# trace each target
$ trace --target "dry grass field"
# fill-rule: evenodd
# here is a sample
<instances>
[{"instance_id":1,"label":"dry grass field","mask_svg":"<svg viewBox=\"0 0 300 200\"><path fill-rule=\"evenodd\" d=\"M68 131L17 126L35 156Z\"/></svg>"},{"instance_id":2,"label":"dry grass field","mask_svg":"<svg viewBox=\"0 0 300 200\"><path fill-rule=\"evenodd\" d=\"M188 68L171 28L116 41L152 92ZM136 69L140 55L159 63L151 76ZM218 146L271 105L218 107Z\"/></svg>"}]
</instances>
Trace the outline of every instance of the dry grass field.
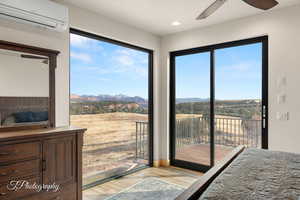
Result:
<instances>
[{"instance_id":1,"label":"dry grass field","mask_svg":"<svg viewBox=\"0 0 300 200\"><path fill-rule=\"evenodd\" d=\"M88 129L84 136L83 159L83 170L84 182L89 182L103 177L98 175L104 172L109 172L115 169L124 171L135 167L145 163L145 160L137 162L135 159L136 143L136 121L147 121L148 116L144 114L116 112L116 113L95 114L73 115L71 117L71 123L72 125ZM247 140L249 138L242 136L246 134L245 130L241 129L241 119L227 116L216 116L216 132L217 130L216 139L223 141L230 141L234 140L242 144L243 140ZM202 117L202 115L182 114L177 114L176 116L177 120L191 118L197 118Z\"/></svg>"},{"instance_id":2,"label":"dry grass field","mask_svg":"<svg viewBox=\"0 0 300 200\"><path fill-rule=\"evenodd\" d=\"M135 155L135 143L136 125L136 121L147 121L147 115L143 114L129 113L107 113L103 114L71 115L71 125L72 125L88 129L84 136L83 159L83 173L84 178L90 177L100 173L124 166L133 167L137 164L133 162Z\"/></svg>"}]
</instances>

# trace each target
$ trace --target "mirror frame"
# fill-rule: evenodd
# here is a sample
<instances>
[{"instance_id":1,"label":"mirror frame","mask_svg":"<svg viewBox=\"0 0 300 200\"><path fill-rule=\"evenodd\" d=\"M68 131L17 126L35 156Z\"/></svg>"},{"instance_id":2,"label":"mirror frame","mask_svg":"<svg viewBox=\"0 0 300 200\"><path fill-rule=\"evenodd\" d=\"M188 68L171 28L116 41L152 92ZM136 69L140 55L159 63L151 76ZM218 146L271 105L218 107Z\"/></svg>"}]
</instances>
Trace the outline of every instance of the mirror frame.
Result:
<instances>
[{"instance_id":1,"label":"mirror frame","mask_svg":"<svg viewBox=\"0 0 300 200\"><path fill-rule=\"evenodd\" d=\"M56 126L55 123L55 70L57 66L57 57L60 52L55 50L48 49L22 44L15 43L6 41L0 40L0 49L15 51L24 53L37 54L35 55L45 56L49 58L49 97L48 118L48 124L42 125L34 125L30 124L26 125L6 127L0 127L0 132L7 131L23 130L30 129L48 128L52 128Z\"/></svg>"}]
</instances>

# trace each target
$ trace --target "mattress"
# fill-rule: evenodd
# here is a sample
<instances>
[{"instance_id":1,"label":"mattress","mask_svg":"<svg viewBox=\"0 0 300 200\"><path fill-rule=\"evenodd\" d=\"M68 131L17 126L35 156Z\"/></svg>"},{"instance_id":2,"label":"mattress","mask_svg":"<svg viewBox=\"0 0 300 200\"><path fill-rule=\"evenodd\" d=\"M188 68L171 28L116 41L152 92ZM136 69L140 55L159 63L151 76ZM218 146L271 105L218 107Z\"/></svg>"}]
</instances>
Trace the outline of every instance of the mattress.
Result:
<instances>
[{"instance_id":1,"label":"mattress","mask_svg":"<svg viewBox=\"0 0 300 200\"><path fill-rule=\"evenodd\" d=\"M237 157L209 186L205 192L201 195L200 200L276 200L282 199L293 200L300 200L300 154L270 151L257 149L247 149Z\"/></svg>"}]
</instances>

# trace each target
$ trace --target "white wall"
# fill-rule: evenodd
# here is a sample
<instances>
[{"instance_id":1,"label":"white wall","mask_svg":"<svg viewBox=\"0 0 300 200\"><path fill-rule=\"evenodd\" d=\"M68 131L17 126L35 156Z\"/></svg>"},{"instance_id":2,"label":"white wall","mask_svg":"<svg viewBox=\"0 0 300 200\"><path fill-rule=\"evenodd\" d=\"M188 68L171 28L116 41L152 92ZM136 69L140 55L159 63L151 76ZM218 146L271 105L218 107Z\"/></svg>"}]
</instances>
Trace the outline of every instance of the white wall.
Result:
<instances>
[{"instance_id":1,"label":"white wall","mask_svg":"<svg viewBox=\"0 0 300 200\"><path fill-rule=\"evenodd\" d=\"M12 51L2 50L0 52L0 96L7 97L49 97L49 65L42 63L43 60L21 58L21 54Z\"/></svg>"},{"instance_id":2,"label":"white wall","mask_svg":"<svg viewBox=\"0 0 300 200\"><path fill-rule=\"evenodd\" d=\"M270 149L296 152L300 153L300 146L298 143L300 136L297 123L300 119L299 96L297 91L300 60L298 59L300 42L300 6L273 11L259 16L250 17L208 27L170 35L161 38L151 34L123 24L113 21L95 13L69 5L70 9L70 19L71 27L129 43L149 49L153 49L155 53L154 68L154 104L155 114L154 119L155 146L154 153L155 159L169 159L168 136L169 108L168 104L169 96L169 79L168 52L171 51L248 38L268 34L270 42L269 57L270 61L269 72L269 139ZM58 66L56 72L56 117L58 126L69 124L69 32L62 33L58 33L24 25L0 20L0 39L20 43L62 51L58 58ZM276 81L282 75L287 76L287 103L282 105L277 104L276 99L277 92ZM290 111L290 121L278 121L275 113L279 111Z\"/></svg>"},{"instance_id":3,"label":"white wall","mask_svg":"<svg viewBox=\"0 0 300 200\"><path fill-rule=\"evenodd\" d=\"M265 35L269 35L269 148L272 150L280 150L300 153L300 147L299 143L300 139L299 125L300 119L300 95L298 89L300 82L299 73L300 75L300 48L300 5L279 10L268 12L264 14L215 25L208 27L183 32L166 36L162 38L161 53L161 74L160 109L162 114L161 125L161 159L169 159L169 151L167 143L169 142L169 128L168 124L169 120L169 59L168 55L170 51L196 47L255 37ZM275 82L283 76L286 76L287 80L286 92L288 101L284 104L278 104L276 98L278 94L278 89ZM276 119L276 112L290 111L290 120L286 121L280 121Z\"/></svg>"},{"instance_id":4,"label":"white wall","mask_svg":"<svg viewBox=\"0 0 300 200\"><path fill-rule=\"evenodd\" d=\"M157 160L159 156L159 140L160 130L158 126L160 118L159 111L158 101L159 95L159 82L160 78L158 73L159 63L160 38L154 35L137 29L133 27L116 22L106 18L98 14L73 6L69 6L70 12L70 27L74 28L91 33L117 40L135 45L149 49L154 50L154 78L153 82L154 86L154 142L155 145L154 150L154 159Z\"/></svg>"},{"instance_id":5,"label":"white wall","mask_svg":"<svg viewBox=\"0 0 300 200\"><path fill-rule=\"evenodd\" d=\"M59 33L50 31L35 27L4 20L0 20L0 39L2 40L45 48L57 50L61 52L58 57L58 63L56 71L56 122L57 126L68 125L69 121L68 112L69 114L69 108L68 104L69 100L69 88L68 84L69 70L69 55L68 51L69 47L69 36L68 31L64 33Z\"/></svg>"},{"instance_id":6,"label":"white wall","mask_svg":"<svg viewBox=\"0 0 300 200\"><path fill-rule=\"evenodd\" d=\"M62 53L58 56L58 66L56 72L56 114L57 126L68 125L69 123L69 43L69 31L62 33L58 33L42 29L8 21L0 20L0 38L3 40L30 45L57 50ZM70 27L118 40L132 44L149 49L154 50L154 108L155 112L154 120L155 144L158 144L159 135L158 120L159 122L158 101L158 86L160 78L158 72L160 42L160 38L154 35L120 23L113 21L95 13L79 8L73 6L67 5L70 10ZM159 145L155 145L154 154L154 159L157 159L159 154Z\"/></svg>"}]
</instances>

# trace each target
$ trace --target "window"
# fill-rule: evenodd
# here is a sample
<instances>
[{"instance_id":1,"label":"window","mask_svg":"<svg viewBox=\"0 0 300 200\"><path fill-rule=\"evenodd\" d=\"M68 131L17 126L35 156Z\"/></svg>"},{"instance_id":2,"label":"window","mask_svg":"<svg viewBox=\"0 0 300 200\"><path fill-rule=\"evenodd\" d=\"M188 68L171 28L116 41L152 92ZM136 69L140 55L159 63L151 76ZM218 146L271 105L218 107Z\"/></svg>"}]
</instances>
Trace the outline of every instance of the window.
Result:
<instances>
[{"instance_id":1,"label":"window","mask_svg":"<svg viewBox=\"0 0 300 200\"><path fill-rule=\"evenodd\" d=\"M100 182L112 177L115 177L146 166L152 165L152 62L153 52L149 50L91 34L72 29L70 37L70 123L72 125L88 129L84 136L83 157L83 182L86 187L96 182Z\"/></svg>"}]
</instances>

